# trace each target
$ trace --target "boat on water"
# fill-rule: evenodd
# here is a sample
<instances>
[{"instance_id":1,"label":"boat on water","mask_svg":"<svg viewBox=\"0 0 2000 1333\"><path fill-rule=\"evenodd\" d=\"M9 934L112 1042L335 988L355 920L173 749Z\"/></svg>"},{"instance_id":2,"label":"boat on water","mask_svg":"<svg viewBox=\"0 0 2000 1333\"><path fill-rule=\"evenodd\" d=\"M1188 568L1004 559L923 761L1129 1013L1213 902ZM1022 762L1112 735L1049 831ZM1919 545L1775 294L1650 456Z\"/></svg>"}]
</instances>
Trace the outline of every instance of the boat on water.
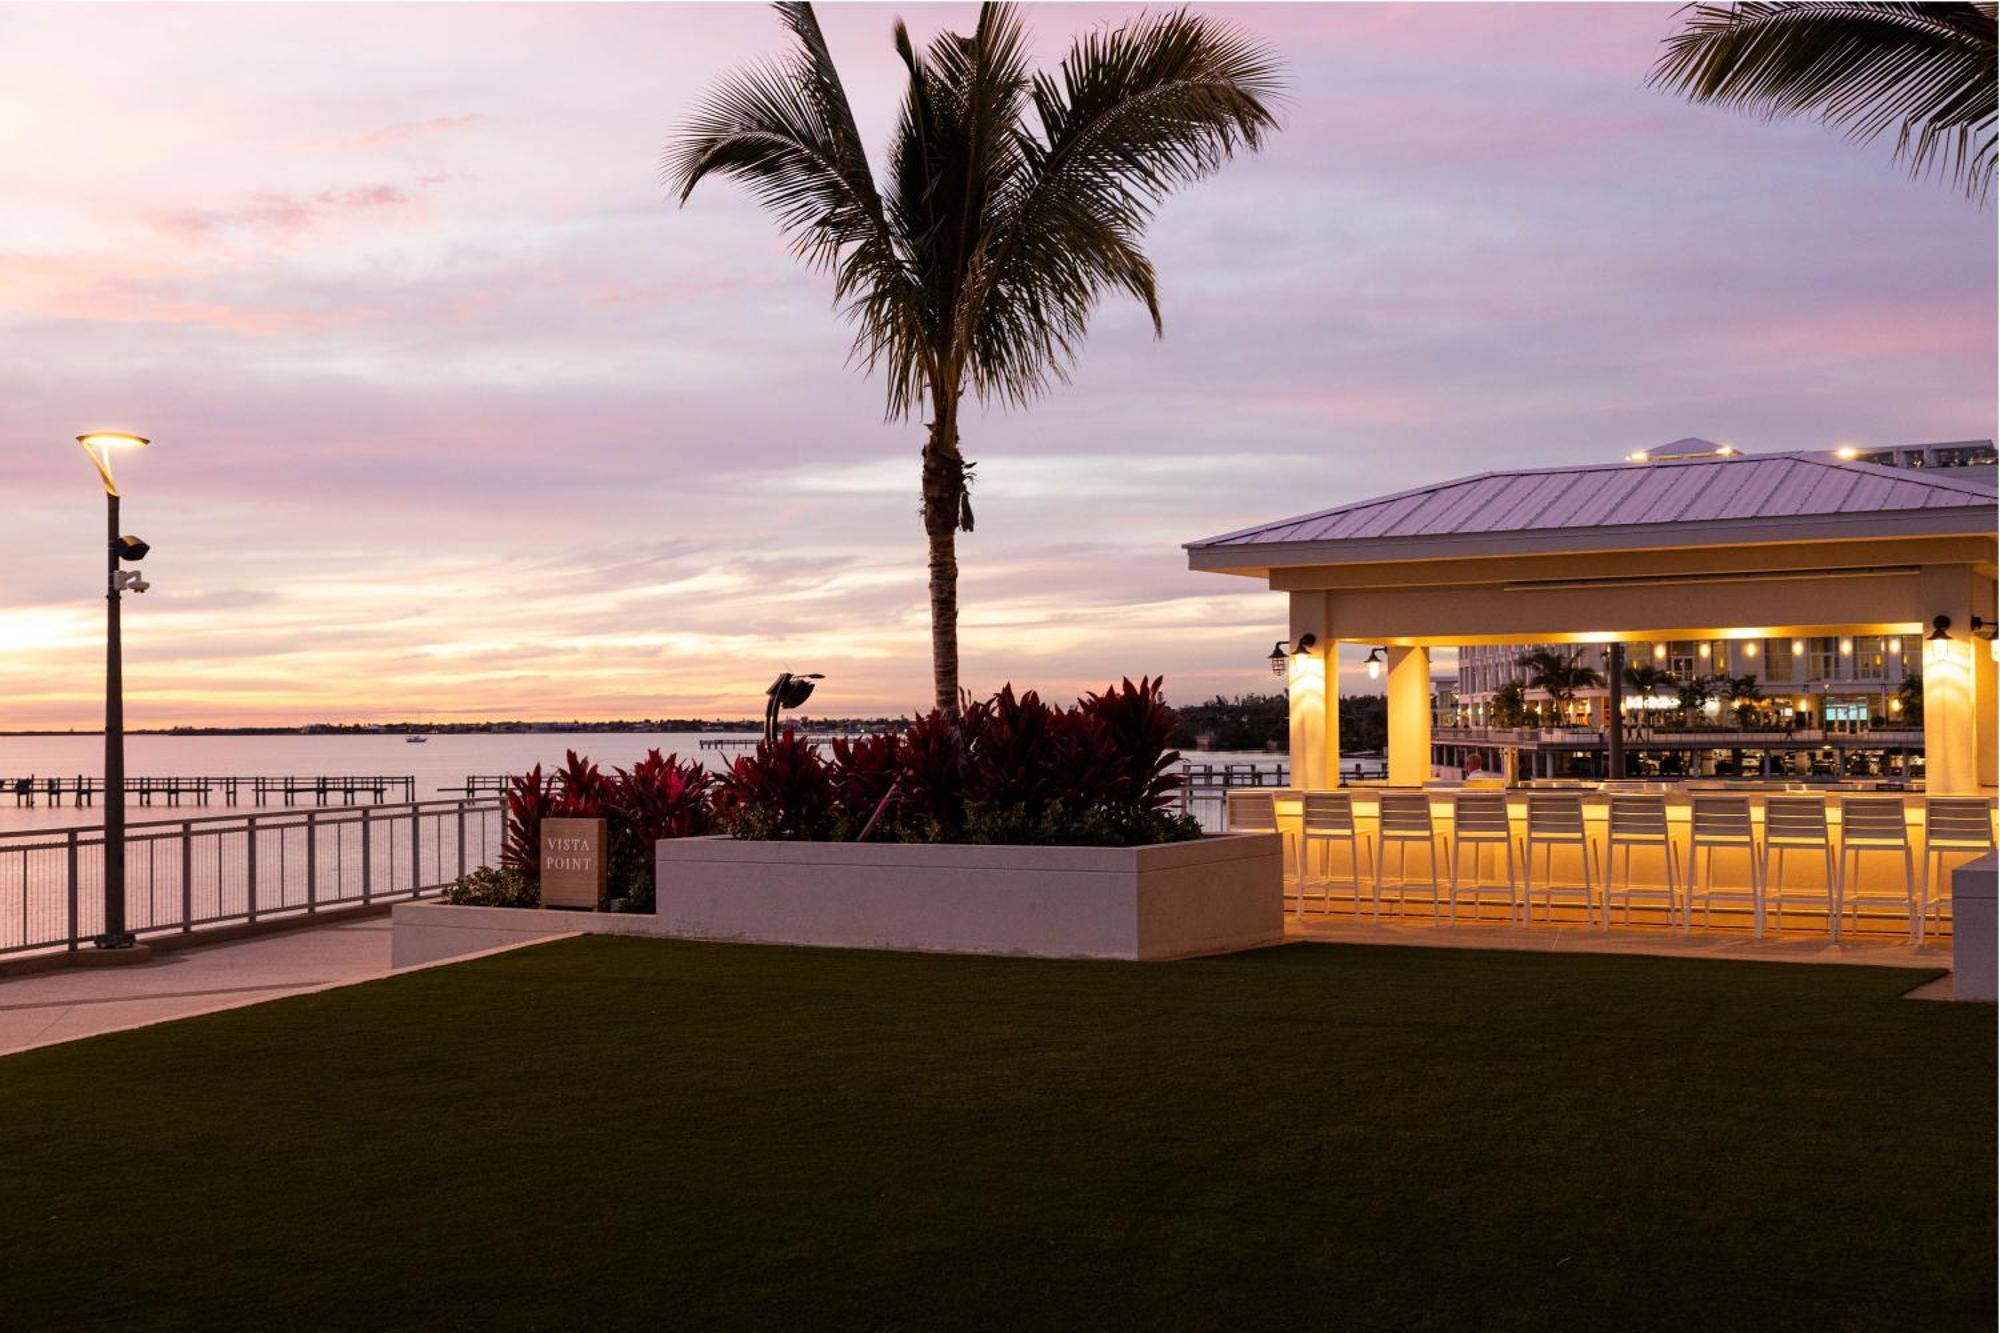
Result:
<instances>
[{"instance_id":1,"label":"boat on water","mask_svg":"<svg viewBox=\"0 0 2000 1333\"><path fill-rule=\"evenodd\" d=\"M413 744L422 744L428 742L428 737L420 734L409 734L404 738L406 743Z\"/></svg>"}]
</instances>

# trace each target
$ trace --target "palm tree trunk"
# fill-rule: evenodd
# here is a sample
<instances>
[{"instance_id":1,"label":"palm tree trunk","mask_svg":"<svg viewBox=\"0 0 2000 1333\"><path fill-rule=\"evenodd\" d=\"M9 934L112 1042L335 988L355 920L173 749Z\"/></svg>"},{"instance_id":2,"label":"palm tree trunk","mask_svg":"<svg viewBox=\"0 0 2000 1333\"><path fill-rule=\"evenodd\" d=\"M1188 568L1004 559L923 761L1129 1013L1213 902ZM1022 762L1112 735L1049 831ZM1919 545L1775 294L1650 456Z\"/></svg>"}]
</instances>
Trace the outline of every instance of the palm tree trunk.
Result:
<instances>
[{"instance_id":1,"label":"palm tree trunk","mask_svg":"<svg viewBox=\"0 0 2000 1333\"><path fill-rule=\"evenodd\" d=\"M955 717L959 706L959 674L957 568L955 541L964 509L966 478L955 426L955 403L940 404L923 456L923 516L929 551L929 586L935 707Z\"/></svg>"}]
</instances>

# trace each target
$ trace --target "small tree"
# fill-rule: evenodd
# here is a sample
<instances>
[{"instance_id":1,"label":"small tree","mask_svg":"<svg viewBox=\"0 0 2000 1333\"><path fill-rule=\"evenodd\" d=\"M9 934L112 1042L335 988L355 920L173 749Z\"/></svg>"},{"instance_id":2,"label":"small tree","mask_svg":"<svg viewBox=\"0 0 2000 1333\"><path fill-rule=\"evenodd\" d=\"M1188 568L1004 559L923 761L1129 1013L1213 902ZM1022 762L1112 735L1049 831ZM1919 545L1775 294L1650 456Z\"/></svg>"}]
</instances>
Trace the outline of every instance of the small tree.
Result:
<instances>
[{"instance_id":1,"label":"small tree","mask_svg":"<svg viewBox=\"0 0 2000 1333\"><path fill-rule=\"evenodd\" d=\"M1580 662L1580 653L1565 654L1543 647L1517 658L1517 664L1529 672L1529 686L1544 690L1556 706L1559 721L1580 689L1604 686L1604 677L1596 669Z\"/></svg>"},{"instance_id":2,"label":"small tree","mask_svg":"<svg viewBox=\"0 0 2000 1333\"><path fill-rule=\"evenodd\" d=\"M1488 707L1488 721L1491 726L1502 728L1511 728L1523 725L1526 719L1528 710L1525 702L1524 689L1520 682L1511 680L1499 686L1494 693Z\"/></svg>"},{"instance_id":3,"label":"small tree","mask_svg":"<svg viewBox=\"0 0 2000 1333\"><path fill-rule=\"evenodd\" d=\"M1923 679L1920 673L1913 673L1905 676L1898 688L1897 697L1900 704L1900 717L1905 726L1922 726L1924 719Z\"/></svg>"},{"instance_id":4,"label":"small tree","mask_svg":"<svg viewBox=\"0 0 2000 1333\"><path fill-rule=\"evenodd\" d=\"M1716 681L1718 689L1726 695L1736 715L1739 725L1750 726L1755 722L1764 697L1756 675L1752 673L1739 676L1718 676Z\"/></svg>"},{"instance_id":5,"label":"small tree","mask_svg":"<svg viewBox=\"0 0 2000 1333\"><path fill-rule=\"evenodd\" d=\"M1697 717L1709 701L1715 697L1715 682L1713 678L1693 678L1678 685L1676 690L1681 719L1685 725L1693 725Z\"/></svg>"}]
</instances>

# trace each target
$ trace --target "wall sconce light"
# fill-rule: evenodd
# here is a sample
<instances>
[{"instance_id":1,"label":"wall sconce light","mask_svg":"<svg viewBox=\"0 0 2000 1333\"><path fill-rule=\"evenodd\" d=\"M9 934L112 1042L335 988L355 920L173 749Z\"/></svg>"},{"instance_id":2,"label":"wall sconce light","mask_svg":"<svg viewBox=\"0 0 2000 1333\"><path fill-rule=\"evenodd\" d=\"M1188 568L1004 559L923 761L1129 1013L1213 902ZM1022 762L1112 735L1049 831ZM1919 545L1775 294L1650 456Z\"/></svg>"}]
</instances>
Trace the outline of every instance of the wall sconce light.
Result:
<instances>
[{"instance_id":1,"label":"wall sconce light","mask_svg":"<svg viewBox=\"0 0 2000 1333\"><path fill-rule=\"evenodd\" d=\"M1899 714L1902 710L1902 703L1900 698L1892 696L1888 702L1888 708L1891 714Z\"/></svg>"},{"instance_id":2,"label":"wall sconce light","mask_svg":"<svg viewBox=\"0 0 2000 1333\"><path fill-rule=\"evenodd\" d=\"M1806 696L1799 696L1795 702L1795 711L1802 713L1810 712L1810 699Z\"/></svg>"},{"instance_id":3,"label":"wall sconce light","mask_svg":"<svg viewBox=\"0 0 2000 1333\"><path fill-rule=\"evenodd\" d=\"M1382 675L1384 655L1383 649L1378 647L1371 649L1365 664L1368 676L1372 679L1379 679Z\"/></svg>"},{"instance_id":4,"label":"wall sconce light","mask_svg":"<svg viewBox=\"0 0 2000 1333\"><path fill-rule=\"evenodd\" d=\"M1269 656L1270 667L1274 675L1286 675L1288 655L1303 655L1309 652L1317 643L1316 635L1308 633L1300 636L1295 646L1288 647L1287 641L1282 639L1276 642Z\"/></svg>"},{"instance_id":5,"label":"wall sconce light","mask_svg":"<svg viewBox=\"0 0 2000 1333\"><path fill-rule=\"evenodd\" d=\"M1979 616L1975 615L1971 619L1971 632L1976 637L1991 642L2000 637L2000 626Z\"/></svg>"},{"instance_id":6,"label":"wall sconce light","mask_svg":"<svg viewBox=\"0 0 2000 1333\"><path fill-rule=\"evenodd\" d=\"M1852 638L1844 637L1840 640L1839 647L1840 653L1845 656L1853 654L1854 643Z\"/></svg>"},{"instance_id":7,"label":"wall sconce light","mask_svg":"<svg viewBox=\"0 0 2000 1333\"><path fill-rule=\"evenodd\" d=\"M1806 650L1805 640L1796 638L1792 640L1791 650L1794 657L1802 656Z\"/></svg>"},{"instance_id":8,"label":"wall sconce light","mask_svg":"<svg viewBox=\"0 0 2000 1333\"><path fill-rule=\"evenodd\" d=\"M1759 646L1756 640L1752 639L1744 641L1743 652L1746 657L1754 659L1759 655Z\"/></svg>"},{"instance_id":9,"label":"wall sconce light","mask_svg":"<svg viewBox=\"0 0 2000 1333\"><path fill-rule=\"evenodd\" d=\"M1699 656L1703 659L1710 659L1712 651L1711 646L1707 641L1703 641L1698 644L1697 651Z\"/></svg>"},{"instance_id":10,"label":"wall sconce light","mask_svg":"<svg viewBox=\"0 0 2000 1333\"><path fill-rule=\"evenodd\" d=\"M1931 633L1927 636L1926 642L1950 642L1949 630L1952 622L1950 615L1940 614L1933 617L1932 624L1933 628Z\"/></svg>"},{"instance_id":11,"label":"wall sconce light","mask_svg":"<svg viewBox=\"0 0 2000 1333\"><path fill-rule=\"evenodd\" d=\"M1666 645L1662 643L1656 643L1653 647L1653 655L1656 660L1662 660L1666 657L1667 653Z\"/></svg>"},{"instance_id":12,"label":"wall sconce light","mask_svg":"<svg viewBox=\"0 0 2000 1333\"><path fill-rule=\"evenodd\" d=\"M1901 635L1890 636L1887 641L1887 649L1889 653L1899 655L1902 651L1902 644Z\"/></svg>"}]
</instances>

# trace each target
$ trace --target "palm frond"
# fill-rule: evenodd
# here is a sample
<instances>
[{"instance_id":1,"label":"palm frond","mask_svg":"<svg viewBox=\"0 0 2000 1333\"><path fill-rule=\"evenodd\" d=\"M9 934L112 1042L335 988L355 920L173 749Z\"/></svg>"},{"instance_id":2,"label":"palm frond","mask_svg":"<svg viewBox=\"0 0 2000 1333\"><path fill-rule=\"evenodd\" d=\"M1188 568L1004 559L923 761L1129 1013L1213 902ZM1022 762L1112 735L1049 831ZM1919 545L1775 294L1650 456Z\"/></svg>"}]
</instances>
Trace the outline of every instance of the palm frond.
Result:
<instances>
[{"instance_id":1,"label":"palm frond","mask_svg":"<svg viewBox=\"0 0 2000 1333\"><path fill-rule=\"evenodd\" d=\"M1656 65L1651 82L1695 100L1748 109L1768 117L1811 115L1863 142L1897 130L1896 154L1919 177L1936 170L1982 201L1991 189L1996 163L1996 6L1991 3L1766 3L1697 4Z\"/></svg>"},{"instance_id":2,"label":"palm frond","mask_svg":"<svg viewBox=\"0 0 2000 1333\"><path fill-rule=\"evenodd\" d=\"M810 267L835 274L835 301L858 327L856 355L871 361L881 343L913 318L912 287L898 255L843 86L809 3L775 5L797 44L786 58L743 67L709 91L661 159L661 177L683 204L703 178L716 173L742 182L775 217L793 249Z\"/></svg>"},{"instance_id":3,"label":"palm frond","mask_svg":"<svg viewBox=\"0 0 2000 1333\"><path fill-rule=\"evenodd\" d=\"M1019 167L994 187L989 221L960 299L957 325L968 348L973 387L983 396L1021 404L1068 375L1093 311L1105 293L1121 289L1142 302L1160 330L1156 273L1138 246L1158 204L1176 189L1214 173L1239 150L1256 150L1277 124L1273 106L1281 88L1272 52L1233 29L1206 18L1177 11L1090 33L1076 41L1056 75L1036 74L1031 85L1039 133L1024 124L1014 134Z\"/></svg>"}]
</instances>

